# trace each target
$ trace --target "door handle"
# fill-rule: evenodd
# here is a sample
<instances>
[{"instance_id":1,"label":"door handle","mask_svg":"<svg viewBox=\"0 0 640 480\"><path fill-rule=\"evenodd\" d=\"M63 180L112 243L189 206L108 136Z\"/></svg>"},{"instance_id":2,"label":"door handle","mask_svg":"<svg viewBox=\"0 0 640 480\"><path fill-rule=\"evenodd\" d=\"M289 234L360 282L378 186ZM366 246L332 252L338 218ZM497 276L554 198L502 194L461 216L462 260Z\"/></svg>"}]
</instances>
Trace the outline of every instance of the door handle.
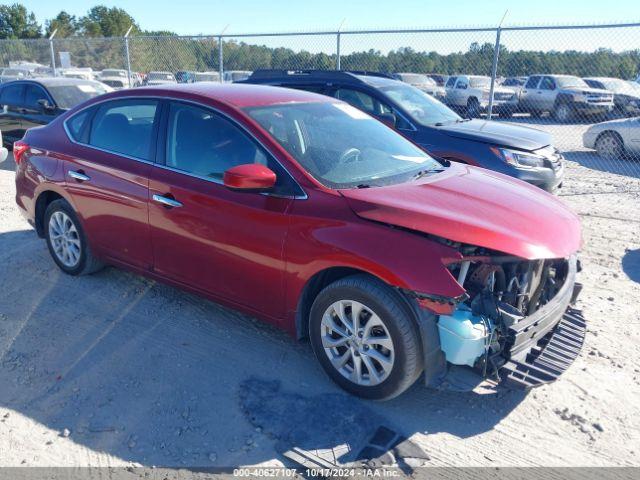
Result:
<instances>
[{"instance_id":1,"label":"door handle","mask_svg":"<svg viewBox=\"0 0 640 480\"><path fill-rule=\"evenodd\" d=\"M83 171L82 170L76 171L70 170L68 173L69 176L75 179L80 182L89 181L91 178L89 176L85 175Z\"/></svg>"},{"instance_id":2,"label":"door handle","mask_svg":"<svg viewBox=\"0 0 640 480\"><path fill-rule=\"evenodd\" d=\"M154 201L163 205L169 208L173 208L182 207L183 205L182 203L172 198L166 196L155 194L152 197L153 201Z\"/></svg>"}]
</instances>

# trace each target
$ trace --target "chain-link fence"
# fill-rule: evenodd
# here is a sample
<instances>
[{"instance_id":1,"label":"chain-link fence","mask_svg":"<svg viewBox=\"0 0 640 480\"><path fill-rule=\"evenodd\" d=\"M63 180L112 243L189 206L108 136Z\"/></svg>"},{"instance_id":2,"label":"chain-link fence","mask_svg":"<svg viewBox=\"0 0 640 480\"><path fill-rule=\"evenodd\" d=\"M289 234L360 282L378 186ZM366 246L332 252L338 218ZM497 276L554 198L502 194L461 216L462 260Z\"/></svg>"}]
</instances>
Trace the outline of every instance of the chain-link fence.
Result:
<instances>
[{"instance_id":1,"label":"chain-link fence","mask_svg":"<svg viewBox=\"0 0 640 480\"><path fill-rule=\"evenodd\" d=\"M0 41L0 66L16 68L4 70L0 80L7 81L19 76L20 63L41 64L40 70L31 65L29 75L48 74L96 77L113 86L136 86L154 82L236 81L259 69L306 70L354 70L387 73L417 86L437 98L464 117L480 117L530 126L551 133L554 145L570 160L596 174L604 172L619 176L615 181L640 191L640 84L636 81L640 68L640 23L609 25L504 27L500 28L437 28L431 29L245 34L229 34L210 36L135 36L127 38L76 38ZM115 70L127 80L119 83L111 78Z\"/></svg>"}]
</instances>

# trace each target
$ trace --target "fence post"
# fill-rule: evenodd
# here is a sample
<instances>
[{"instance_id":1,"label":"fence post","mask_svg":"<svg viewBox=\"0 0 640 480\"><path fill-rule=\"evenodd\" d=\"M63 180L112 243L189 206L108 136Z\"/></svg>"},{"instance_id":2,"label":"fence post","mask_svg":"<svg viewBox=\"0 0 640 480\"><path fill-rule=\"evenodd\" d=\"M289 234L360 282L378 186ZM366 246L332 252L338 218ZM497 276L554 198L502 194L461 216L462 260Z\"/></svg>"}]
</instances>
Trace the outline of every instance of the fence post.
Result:
<instances>
[{"instance_id":1,"label":"fence post","mask_svg":"<svg viewBox=\"0 0 640 480\"><path fill-rule=\"evenodd\" d=\"M51 59L52 72L54 77L56 76L56 70L55 53L53 41L53 39L57 32L57 29L55 29L49 38L50 51Z\"/></svg>"},{"instance_id":2,"label":"fence post","mask_svg":"<svg viewBox=\"0 0 640 480\"><path fill-rule=\"evenodd\" d=\"M487 116L488 120L492 118L492 114L494 99L494 92L495 84L497 73L497 69L499 56L500 46L501 26L499 26L496 31L496 40L495 44L493 60L492 65L491 80L489 96L489 102Z\"/></svg>"},{"instance_id":3,"label":"fence post","mask_svg":"<svg viewBox=\"0 0 640 480\"><path fill-rule=\"evenodd\" d=\"M219 56L219 70L220 82L224 84L224 80L223 51L223 38L221 34L218 38Z\"/></svg>"},{"instance_id":4,"label":"fence post","mask_svg":"<svg viewBox=\"0 0 640 480\"><path fill-rule=\"evenodd\" d=\"M131 76L130 50L129 49L129 35L133 25L131 25L125 34L124 38L125 46L126 63L127 67L128 85L129 89L133 87Z\"/></svg>"},{"instance_id":5,"label":"fence post","mask_svg":"<svg viewBox=\"0 0 640 480\"><path fill-rule=\"evenodd\" d=\"M341 70L341 54L340 50L341 46L341 34L339 30L337 33L336 55L336 70Z\"/></svg>"}]
</instances>

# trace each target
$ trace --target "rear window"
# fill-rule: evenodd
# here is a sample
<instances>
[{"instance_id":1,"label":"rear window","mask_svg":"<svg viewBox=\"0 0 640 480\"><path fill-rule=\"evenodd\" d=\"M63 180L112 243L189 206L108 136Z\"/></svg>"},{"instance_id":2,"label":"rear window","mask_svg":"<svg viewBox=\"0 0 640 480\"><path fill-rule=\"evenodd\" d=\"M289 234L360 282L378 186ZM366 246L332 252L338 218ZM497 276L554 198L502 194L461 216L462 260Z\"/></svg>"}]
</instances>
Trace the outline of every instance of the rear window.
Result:
<instances>
[{"instance_id":1,"label":"rear window","mask_svg":"<svg viewBox=\"0 0 640 480\"><path fill-rule=\"evenodd\" d=\"M101 104L92 122L89 140L90 145L115 153L119 153L145 160L151 160L150 146L158 102L153 100L115 100Z\"/></svg>"},{"instance_id":2,"label":"rear window","mask_svg":"<svg viewBox=\"0 0 640 480\"><path fill-rule=\"evenodd\" d=\"M56 104L63 109L69 109L85 101L105 93L109 91L106 86L96 82L81 83L64 85L49 85L48 89Z\"/></svg>"},{"instance_id":3,"label":"rear window","mask_svg":"<svg viewBox=\"0 0 640 480\"><path fill-rule=\"evenodd\" d=\"M23 96L24 84L15 84L3 87L0 93L0 104L5 105L22 105L23 101Z\"/></svg>"},{"instance_id":4,"label":"rear window","mask_svg":"<svg viewBox=\"0 0 640 480\"><path fill-rule=\"evenodd\" d=\"M540 77L533 76L528 79L525 85L526 88L532 89L537 87Z\"/></svg>"},{"instance_id":5,"label":"rear window","mask_svg":"<svg viewBox=\"0 0 640 480\"><path fill-rule=\"evenodd\" d=\"M66 121L67 130L72 139L78 142L86 143L88 135L88 123L95 108L88 108L75 115Z\"/></svg>"}]
</instances>

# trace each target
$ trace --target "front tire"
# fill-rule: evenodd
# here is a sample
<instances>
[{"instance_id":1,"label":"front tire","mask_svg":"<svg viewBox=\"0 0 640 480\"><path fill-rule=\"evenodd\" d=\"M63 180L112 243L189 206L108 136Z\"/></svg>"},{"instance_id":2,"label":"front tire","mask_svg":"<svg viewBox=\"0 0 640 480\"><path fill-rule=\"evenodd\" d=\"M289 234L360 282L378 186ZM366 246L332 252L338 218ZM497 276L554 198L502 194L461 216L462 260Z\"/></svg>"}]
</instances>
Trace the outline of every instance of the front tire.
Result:
<instances>
[{"instance_id":1,"label":"front tire","mask_svg":"<svg viewBox=\"0 0 640 480\"><path fill-rule=\"evenodd\" d=\"M399 395L412 385L423 370L420 336L411 309L403 300L398 293L382 282L366 275L354 275L339 280L324 288L316 298L311 309L309 327L310 339L316 358L331 379L349 393L368 399L385 400Z\"/></svg>"},{"instance_id":2,"label":"front tire","mask_svg":"<svg viewBox=\"0 0 640 480\"><path fill-rule=\"evenodd\" d=\"M44 222L44 228L47 245L52 258L61 270L70 275L83 275L92 273L104 267L103 263L94 257L80 222L74 210L66 200L58 199L50 203L45 211Z\"/></svg>"}]
</instances>

